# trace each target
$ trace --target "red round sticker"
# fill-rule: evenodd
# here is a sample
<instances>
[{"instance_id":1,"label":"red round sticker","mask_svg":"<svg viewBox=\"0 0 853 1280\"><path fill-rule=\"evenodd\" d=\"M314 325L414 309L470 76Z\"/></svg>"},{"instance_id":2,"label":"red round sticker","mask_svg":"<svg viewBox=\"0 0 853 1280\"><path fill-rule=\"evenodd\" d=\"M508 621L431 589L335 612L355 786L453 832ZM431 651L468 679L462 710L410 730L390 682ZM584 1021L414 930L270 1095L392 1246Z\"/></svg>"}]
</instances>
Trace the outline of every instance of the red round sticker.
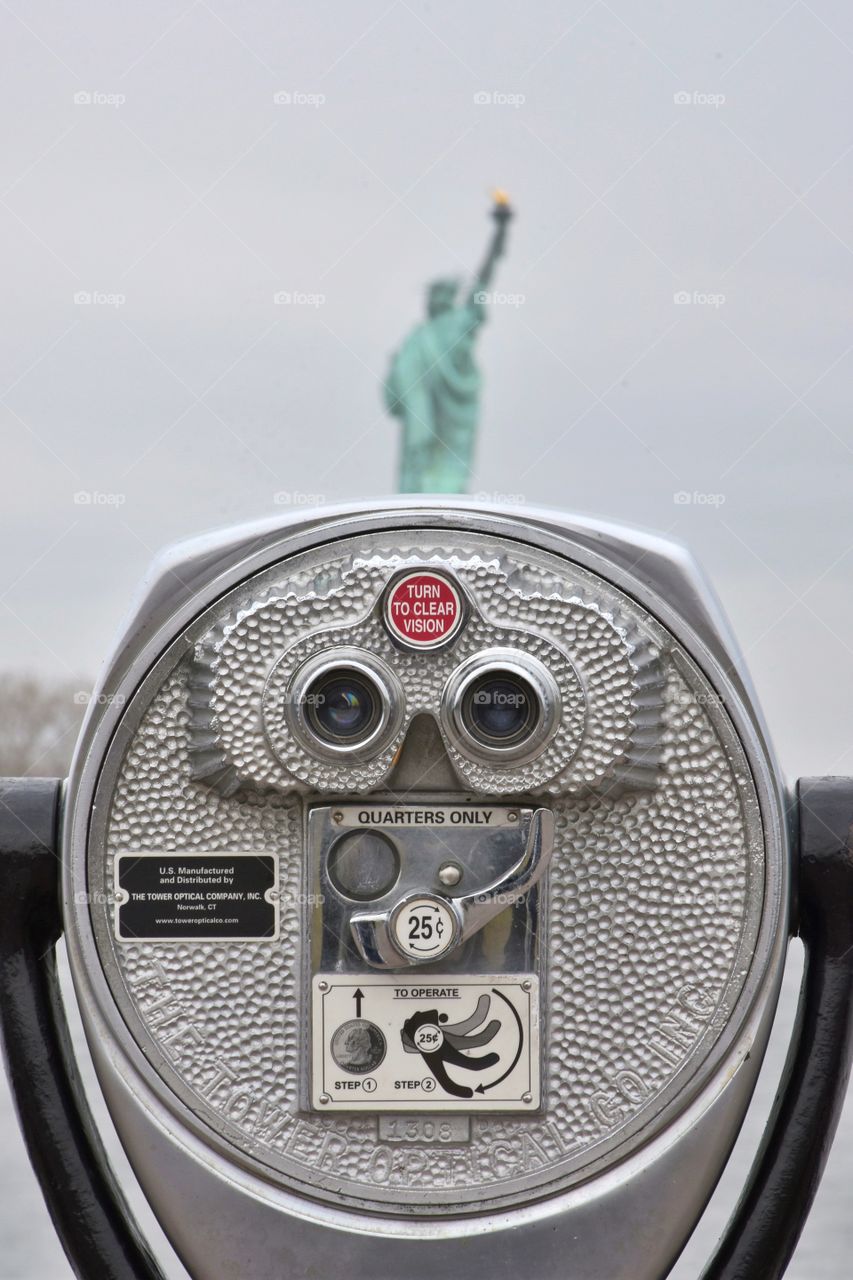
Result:
<instances>
[{"instance_id":1,"label":"red round sticker","mask_svg":"<svg viewBox=\"0 0 853 1280\"><path fill-rule=\"evenodd\" d=\"M444 643L453 635L460 625L463 617L462 601L458 590L447 578L436 573L418 570L404 576L395 583L388 594L385 605L385 617L388 628L392 635L409 648L428 649Z\"/></svg>"}]
</instances>

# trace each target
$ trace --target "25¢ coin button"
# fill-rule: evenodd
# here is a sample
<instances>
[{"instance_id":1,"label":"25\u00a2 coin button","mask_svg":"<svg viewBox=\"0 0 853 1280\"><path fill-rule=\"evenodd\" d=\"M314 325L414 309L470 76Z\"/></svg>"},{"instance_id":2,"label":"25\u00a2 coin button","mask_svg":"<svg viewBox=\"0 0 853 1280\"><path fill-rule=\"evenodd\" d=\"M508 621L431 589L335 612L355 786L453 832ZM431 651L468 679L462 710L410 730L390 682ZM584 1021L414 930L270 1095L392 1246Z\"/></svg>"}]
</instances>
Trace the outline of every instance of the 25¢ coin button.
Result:
<instances>
[{"instance_id":1,"label":"25\u00a2 coin button","mask_svg":"<svg viewBox=\"0 0 853 1280\"><path fill-rule=\"evenodd\" d=\"M392 929L395 946L403 955L416 960L433 960L443 955L455 945L458 931L457 919L451 908L444 902L437 898L422 896L406 902L395 914Z\"/></svg>"}]
</instances>

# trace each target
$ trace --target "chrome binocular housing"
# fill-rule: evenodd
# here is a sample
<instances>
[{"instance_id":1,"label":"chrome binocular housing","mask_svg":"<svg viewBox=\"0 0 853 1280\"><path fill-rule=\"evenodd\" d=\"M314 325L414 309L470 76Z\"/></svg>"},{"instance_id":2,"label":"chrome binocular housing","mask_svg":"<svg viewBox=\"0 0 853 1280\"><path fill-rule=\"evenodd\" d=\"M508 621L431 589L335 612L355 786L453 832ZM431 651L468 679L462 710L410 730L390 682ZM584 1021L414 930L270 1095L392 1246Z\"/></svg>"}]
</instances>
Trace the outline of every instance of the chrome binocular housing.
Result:
<instances>
[{"instance_id":1,"label":"chrome binocular housing","mask_svg":"<svg viewBox=\"0 0 853 1280\"><path fill-rule=\"evenodd\" d=\"M732 1148L756 1080L776 1003L788 934L790 877L785 793L745 668L707 585L684 550L655 536L554 513L418 500L317 512L187 543L158 562L93 699L74 762L63 825L64 917L74 981L100 1083L136 1175L190 1276L218 1280L250 1274L432 1280L437 1273L654 1280L667 1273L699 1217Z\"/></svg>"}]
</instances>

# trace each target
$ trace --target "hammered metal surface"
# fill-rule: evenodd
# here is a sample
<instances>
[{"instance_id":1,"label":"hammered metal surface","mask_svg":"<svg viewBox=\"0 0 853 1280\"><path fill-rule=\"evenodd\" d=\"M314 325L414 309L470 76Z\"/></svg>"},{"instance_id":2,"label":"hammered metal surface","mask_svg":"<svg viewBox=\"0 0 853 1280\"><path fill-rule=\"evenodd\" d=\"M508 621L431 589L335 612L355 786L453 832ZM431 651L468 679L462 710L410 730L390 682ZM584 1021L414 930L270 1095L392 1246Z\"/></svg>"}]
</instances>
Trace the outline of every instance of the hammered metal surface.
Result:
<instances>
[{"instance_id":1,"label":"hammered metal surface","mask_svg":"<svg viewBox=\"0 0 853 1280\"><path fill-rule=\"evenodd\" d=\"M497 778L495 768L485 769L446 744L459 776L474 789L521 790L543 784L554 770L553 761L575 759L584 736L586 700L581 682L563 652L542 638L493 626L473 617L456 646L440 653L399 652L391 643L383 624L373 616L352 628L334 628L299 641L278 660L267 681L263 699L266 742L254 741L247 753L241 754L241 743L235 743L235 759L241 775L271 783L277 780L292 785L294 780L317 789L361 791L378 787L387 776L413 717L420 712L434 712L440 705L442 691L452 671L468 656L494 644L531 654L547 665L560 690L563 712L559 727L550 748L527 765L501 769ZM406 712L400 731L376 760L344 769L339 762L321 763L289 732L285 709L290 679L301 664L314 654L351 643L385 661L395 672L405 695ZM222 683L233 691L236 662ZM222 721L220 697L214 697L218 721ZM603 772L605 753L599 748L598 767Z\"/></svg>"},{"instance_id":2,"label":"hammered metal surface","mask_svg":"<svg viewBox=\"0 0 853 1280\"><path fill-rule=\"evenodd\" d=\"M698 1070L720 1034L746 978L761 907L762 843L757 801L740 745L709 685L657 624L628 599L586 572L548 555L468 534L443 554L431 543L397 549L378 537L328 549L321 579L315 554L290 561L211 609L206 635L147 700L123 758L117 761L105 843L90 850L96 932L104 966L129 1026L175 1093L219 1136L305 1194L384 1211L437 1212L444 1203L493 1205L528 1188L531 1196L588 1175L593 1161L621 1158ZM583 690L583 705L548 759L517 782L456 760L469 785L493 792L536 785L556 809L557 839L548 886L545 1102L537 1116L473 1116L470 1141L425 1145L378 1141L375 1117L330 1118L302 1109L304 898L300 791L309 777L323 789L354 787L328 765L307 766L281 742L274 752L262 728L261 694L274 666L294 644L309 652L321 630L384 652L372 609L387 577L412 562L452 564L479 611L451 654L394 656L395 671L420 706L428 704L444 669L479 647L516 641L546 659L566 690ZM117 944L110 927L113 854L129 849L277 851L281 863L281 939L273 944L171 943ZM217 766L200 781L201 722ZM214 783L225 775L252 780L231 795ZM216 709L205 719L206 694Z\"/></svg>"},{"instance_id":3,"label":"hammered metal surface","mask_svg":"<svg viewBox=\"0 0 853 1280\"><path fill-rule=\"evenodd\" d=\"M615 613L604 614L594 599L584 600L553 580L525 578L522 565L428 546L415 554L393 550L356 556L313 578L298 577L225 615L198 646L192 675L194 773L232 792L240 782L334 790L378 787L386 776L413 714L438 709L442 689L452 671L467 657L489 647L517 648L540 659L555 676L563 702L562 724L552 744L527 766L482 767L445 743L461 779L473 788L500 792L540 787L555 779L562 790L595 785L628 755L630 742L642 753L641 767L652 768L658 698L648 696L659 676L655 653ZM301 664L316 651L345 644L368 650L391 665L405 689L406 715L400 733L374 761L346 769L339 763L324 766L288 733L284 707L290 679ZM391 576L403 569L420 565L450 567L472 599L472 617L450 649L429 653L404 652L393 646L379 617L381 592ZM539 633L544 630L559 639L560 648ZM263 698L265 714L257 716Z\"/></svg>"}]
</instances>

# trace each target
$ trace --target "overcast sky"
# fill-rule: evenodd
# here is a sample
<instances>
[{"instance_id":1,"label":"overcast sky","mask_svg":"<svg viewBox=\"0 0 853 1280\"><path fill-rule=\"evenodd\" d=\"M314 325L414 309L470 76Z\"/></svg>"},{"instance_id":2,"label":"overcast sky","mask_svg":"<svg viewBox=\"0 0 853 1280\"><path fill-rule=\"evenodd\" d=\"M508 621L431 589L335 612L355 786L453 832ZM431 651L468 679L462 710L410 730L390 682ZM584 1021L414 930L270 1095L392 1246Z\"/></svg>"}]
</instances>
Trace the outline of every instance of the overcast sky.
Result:
<instances>
[{"instance_id":1,"label":"overcast sky","mask_svg":"<svg viewBox=\"0 0 853 1280\"><path fill-rule=\"evenodd\" d=\"M390 353L419 316L425 284L435 275L472 272L486 244L490 188L505 186L518 211L495 285L503 294L478 342L486 389L474 490L639 523L690 544L708 569L741 638L788 774L851 771L853 399L853 9L839 0L700 4L663 0L519 4L409 0L299 5L259 0L28 5L11 0L0 11L4 132L0 241L5 287L0 354L3 429L0 666L89 681L96 674L138 580L158 547L208 527L264 516L306 501L389 494L394 484L396 425L383 414L379 386Z\"/></svg>"},{"instance_id":2,"label":"overcast sky","mask_svg":"<svg viewBox=\"0 0 853 1280\"><path fill-rule=\"evenodd\" d=\"M659 529L690 544L712 574L746 649L789 771L853 767L834 687L851 687L851 377L853 11L843 4L675 4L413 4L153 3L19 6L3 10L5 143L1 221L7 304L3 311L2 663L85 678L95 674L137 581L159 546L207 527L275 513L277 502L391 493L397 430L381 409L380 382L389 354L418 317L425 283L436 274L473 271L486 243L489 188L506 186L518 210L495 287L513 299L496 305L479 343L486 390L474 490L597 513Z\"/></svg>"}]
</instances>

